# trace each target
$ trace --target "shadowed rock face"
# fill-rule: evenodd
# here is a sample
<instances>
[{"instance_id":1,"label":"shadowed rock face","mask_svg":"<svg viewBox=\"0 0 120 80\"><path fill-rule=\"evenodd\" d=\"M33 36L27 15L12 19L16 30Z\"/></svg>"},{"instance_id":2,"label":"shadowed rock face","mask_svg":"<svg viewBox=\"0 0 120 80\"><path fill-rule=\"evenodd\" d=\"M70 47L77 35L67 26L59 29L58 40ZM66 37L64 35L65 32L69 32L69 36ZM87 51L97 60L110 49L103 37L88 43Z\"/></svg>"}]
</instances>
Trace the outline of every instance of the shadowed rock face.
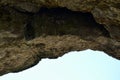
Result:
<instances>
[{"instance_id":1,"label":"shadowed rock face","mask_svg":"<svg viewBox=\"0 0 120 80\"><path fill-rule=\"evenodd\" d=\"M120 59L120 36L119 38L120 32L120 11L119 0L114 1L110 0L61 0L19 0L1 0L0 3L0 75L1 75L12 72L17 72L28 68L33 66L39 62L42 58L56 58L61 56L70 51L79 51L87 49L97 50L106 52L109 55L117 59Z\"/></svg>"}]
</instances>

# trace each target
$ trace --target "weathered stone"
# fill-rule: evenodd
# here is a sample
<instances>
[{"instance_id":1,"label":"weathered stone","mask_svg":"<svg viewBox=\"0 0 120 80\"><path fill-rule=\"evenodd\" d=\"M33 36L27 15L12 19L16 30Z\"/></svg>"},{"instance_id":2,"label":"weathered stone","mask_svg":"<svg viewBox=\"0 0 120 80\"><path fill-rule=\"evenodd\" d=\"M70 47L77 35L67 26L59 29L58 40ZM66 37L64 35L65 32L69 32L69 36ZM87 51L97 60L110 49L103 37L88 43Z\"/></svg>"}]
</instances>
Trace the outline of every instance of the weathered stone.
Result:
<instances>
[{"instance_id":1,"label":"weathered stone","mask_svg":"<svg viewBox=\"0 0 120 80\"><path fill-rule=\"evenodd\" d=\"M42 58L56 58L61 56L70 51L79 51L87 49L97 50L106 52L109 55L117 59L120 59L120 6L120 2L119 0L113 1L115 0L0 0L0 75L1 75L12 72L17 72L28 68L33 66L39 62Z\"/></svg>"},{"instance_id":2,"label":"weathered stone","mask_svg":"<svg viewBox=\"0 0 120 80\"><path fill-rule=\"evenodd\" d=\"M120 24L120 8L119 4L120 6L120 2L119 0L113 1L115 0L61 0L63 1L59 0L28 0L30 1L26 0L1 0L0 4L2 5L6 5L14 7L19 10L25 12L25 11L32 12L36 12L42 7L65 7L74 11L91 12L94 16L97 22L103 24L107 26L111 26L110 29L108 27L104 27L111 33L111 37L119 41L120 39L119 35L118 34L120 33L120 29L119 26L115 26ZM117 29L117 31L111 31L112 28L112 30L115 29L111 27L114 27L110 25L114 25Z\"/></svg>"},{"instance_id":3,"label":"weathered stone","mask_svg":"<svg viewBox=\"0 0 120 80\"><path fill-rule=\"evenodd\" d=\"M13 8L21 12L27 12L34 13L38 12L40 8L35 5L35 4L25 2L23 3L18 3L14 6L12 6Z\"/></svg>"},{"instance_id":4,"label":"weathered stone","mask_svg":"<svg viewBox=\"0 0 120 80\"><path fill-rule=\"evenodd\" d=\"M11 38L9 37L14 38L18 38L23 36L23 28L26 22L27 16L24 14L19 13L8 7L4 6L2 7L0 7L0 34L1 36L0 37L5 38Z\"/></svg>"}]
</instances>

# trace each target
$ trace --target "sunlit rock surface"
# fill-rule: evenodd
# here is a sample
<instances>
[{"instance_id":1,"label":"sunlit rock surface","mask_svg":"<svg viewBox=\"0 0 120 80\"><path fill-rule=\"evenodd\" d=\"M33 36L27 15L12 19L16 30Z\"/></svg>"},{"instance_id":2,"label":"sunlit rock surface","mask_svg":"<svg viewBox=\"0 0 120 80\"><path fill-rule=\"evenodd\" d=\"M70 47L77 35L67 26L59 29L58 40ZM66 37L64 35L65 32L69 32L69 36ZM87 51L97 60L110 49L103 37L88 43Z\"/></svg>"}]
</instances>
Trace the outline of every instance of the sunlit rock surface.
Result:
<instances>
[{"instance_id":1,"label":"sunlit rock surface","mask_svg":"<svg viewBox=\"0 0 120 80\"><path fill-rule=\"evenodd\" d=\"M67 52L72 51L79 51L87 49L97 50L106 52L109 55L115 58L120 59L120 6L120 2L119 0L113 1L115 0L1 0L0 3L0 75L2 75L11 72L17 72L28 68L33 66L39 62L42 58L56 58L61 56Z\"/></svg>"}]
</instances>

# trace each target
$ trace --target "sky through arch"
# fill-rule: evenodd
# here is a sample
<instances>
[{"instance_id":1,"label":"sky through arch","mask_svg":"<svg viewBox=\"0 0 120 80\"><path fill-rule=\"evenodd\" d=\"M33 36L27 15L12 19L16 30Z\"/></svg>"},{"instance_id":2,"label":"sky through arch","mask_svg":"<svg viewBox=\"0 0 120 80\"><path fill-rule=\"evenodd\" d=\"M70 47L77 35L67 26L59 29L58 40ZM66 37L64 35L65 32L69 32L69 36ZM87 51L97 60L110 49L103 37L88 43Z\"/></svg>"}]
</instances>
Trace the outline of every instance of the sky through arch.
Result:
<instances>
[{"instance_id":1,"label":"sky through arch","mask_svg":"<svg viewBox=\"0 0 120 80\"><path fill-rule=\"evenodd\" d=\"M88 50L84 50L86 51L75 52L77 51L72 52L68 52L70 53L63 55L65 56L60 57L57 59L42 59L39 64L27 70L17 73L11 73L0 77L0 80L41 80L39 79L44 80L120 80L120 60L115 59L107 55L103 52Z\"/></svg>"}]
</instances>

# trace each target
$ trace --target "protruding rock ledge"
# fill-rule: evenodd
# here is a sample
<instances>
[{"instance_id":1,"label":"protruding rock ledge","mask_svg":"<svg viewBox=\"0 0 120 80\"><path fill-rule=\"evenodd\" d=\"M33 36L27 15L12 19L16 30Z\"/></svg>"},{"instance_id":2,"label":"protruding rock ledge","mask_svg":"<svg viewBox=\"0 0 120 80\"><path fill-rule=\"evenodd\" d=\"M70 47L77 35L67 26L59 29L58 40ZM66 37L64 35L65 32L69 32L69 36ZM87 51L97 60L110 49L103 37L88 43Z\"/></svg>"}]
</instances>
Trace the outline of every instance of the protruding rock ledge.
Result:
<instances>
[{"instance_id":1,"label":"protruding rock ledge","mask_svg":"<svg viewBox=\"0 0 120 80\"><path fill-rule=\"evenodd\" d=\"M52 36L40 37L33 40L27 42L23 40L22 40L18 42L11 43L0 45L1 49L0 47L0 75L2 75L11 72L17 72L28 68L33 66L39 62L42 58L51 58L53 59L61 56L70 51L79 51L88 49L104 51L109 55L114 57L118 59L120 59L120 54L117 52L120 52L119 47L120 46L118 42L108 39L109 38L99 37L95 40L97 41L90 41L84 40L77 36L67 35L63 36Z\"/></svg>"}]
</instances>

